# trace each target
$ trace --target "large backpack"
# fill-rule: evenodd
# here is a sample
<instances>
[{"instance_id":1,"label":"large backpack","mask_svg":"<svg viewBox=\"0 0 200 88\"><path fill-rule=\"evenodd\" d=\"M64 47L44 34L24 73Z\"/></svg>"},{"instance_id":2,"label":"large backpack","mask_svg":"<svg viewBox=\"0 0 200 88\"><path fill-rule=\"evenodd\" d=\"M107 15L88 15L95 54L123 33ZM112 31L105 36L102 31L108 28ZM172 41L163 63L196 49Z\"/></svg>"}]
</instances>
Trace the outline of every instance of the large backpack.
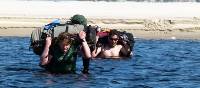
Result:
<instances>
[{"instance_id":1,"label":"large backpack","mask_svg":"<svg viewBox=\"0 0 200 88\"><path fill-rule=\"evenodd\" d=\"M30 41L30 48L32 48L34 53L37 55L41 55L44 49L46 38L48 36L50 36L54 39L52 40L56 39L61 32L67 32L71 34L75 34L75 35L79 33L81 31L85 29L83 25L77 24L70 24L64 23L66 24L55 23L51 22L53 23L50 23L44 26L45 27L38 28L32 31Z\"/></svg>"},{"instance_id":2,"label":"large backpack","mask_svg":"<svg viewBox=\"0 0 200 88\"><path fill-rule=\"evenodd\" d=\"M85 31L86 33L86 40L88 43L91 49L92 51L92 49L96 43L96 28L97 27L93 26L90 25L86 27L83 25L77 24L73 24L69 23L61 24L59 22L55 22L55 21L53 22L48 24L43 27L39 28L36 29L32 31L31 35L30 44L30 48L32 48L34 53L38 55L41 55L43 51L45 44L46 38L47 36L51 36L53 39L54 42L58 36L61 32L67 32L73 35L73 33L76 38L77 36L77 34L81 31Z\"/></svg>"}]
</instances>

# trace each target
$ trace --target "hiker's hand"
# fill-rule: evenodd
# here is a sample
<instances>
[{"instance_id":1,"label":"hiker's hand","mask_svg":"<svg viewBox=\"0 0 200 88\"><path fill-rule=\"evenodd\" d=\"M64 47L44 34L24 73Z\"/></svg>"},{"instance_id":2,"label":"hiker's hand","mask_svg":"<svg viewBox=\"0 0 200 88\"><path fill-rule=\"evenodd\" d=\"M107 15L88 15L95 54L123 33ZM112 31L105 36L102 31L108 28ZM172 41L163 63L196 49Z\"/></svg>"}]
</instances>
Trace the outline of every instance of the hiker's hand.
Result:
<instances>
[{"instance_id":1,"label":"hiker's hand","mask_svg":"<svg viewBox=\"0 0 200 88\"><path fill-rule=\"evenodd\" d=\"M47 37L46 40L46 46L50 47L52 39L51 37Z\"/></svg>"},{"instance_id":2,"label":"hiker's hand","mask_svg":"<svg viewBox=\"0 0 200 88\"><path fill-rule=\"evenodd\" d=\"M82 30L79 34L79 38L81 39L85 39L86 35L87 34L83 31Z\"/></svg>"}]
</instances>

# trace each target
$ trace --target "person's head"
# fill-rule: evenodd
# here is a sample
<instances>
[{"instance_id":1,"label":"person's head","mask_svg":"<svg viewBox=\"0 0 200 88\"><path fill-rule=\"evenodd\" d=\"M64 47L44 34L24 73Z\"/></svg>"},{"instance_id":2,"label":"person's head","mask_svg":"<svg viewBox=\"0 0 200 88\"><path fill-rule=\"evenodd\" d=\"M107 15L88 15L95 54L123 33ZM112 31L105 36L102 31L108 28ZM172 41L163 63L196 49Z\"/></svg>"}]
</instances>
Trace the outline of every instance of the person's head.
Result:
<instances>
[{"instance_id":1,"label":"person's head","mask_svg":"<svg viewBox=\"0 0 200 88\"><path fill-rule=\"evenodd\" d=\"M71 19L71 23L76 24L80 24L86 26L87 26L87 19L82 15L77 14L75 15L72 17L71 17L70 21Z\"/></svg>"},{"instance_id":2,"label":"person's head","mask_svg":"<svg viewBox=\"0 0 200 88\"><path fill-rule=\"evenodd\" d=\"M57 42L59 46L63 53L64 51L64 53L67 52L70 47L72 40L70 36L72 35L66 32L61 32L63 33L60 33L57 39Z\"/></svg>"},{"instance_id":3,"label":"person's head","mask_svg":"<svg viewBox=\"0 0 200 88\"><path fill-rule=\"evenodd\" d=\"M117 31L115 30L111 30L108 37L109 43L112 47L116 46L119 39L119 35Z\"/></svg>"}]
</instances>

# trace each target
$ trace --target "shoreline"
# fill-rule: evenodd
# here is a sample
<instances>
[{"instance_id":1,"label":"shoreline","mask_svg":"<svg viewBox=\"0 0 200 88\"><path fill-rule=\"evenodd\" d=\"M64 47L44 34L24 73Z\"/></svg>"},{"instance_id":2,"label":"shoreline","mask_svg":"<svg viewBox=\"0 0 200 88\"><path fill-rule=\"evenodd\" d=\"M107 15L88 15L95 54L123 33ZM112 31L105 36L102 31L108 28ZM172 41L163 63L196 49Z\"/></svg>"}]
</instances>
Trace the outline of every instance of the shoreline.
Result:
<instances>
[{"instance_id":1,"label":"shoreline","mask_svg":"<svg viewBox=\"0 0 200 88\"><path fill-rule=\"evenodd\" d=\"M88 19L88 25L97 25L103 28L117 29L117 30L130 32L131 34L132 32L135 38L150 39L196 39L200 40L200 18L193 17L193 18L173 18L168 19L164 18L163 19L159 18L139 19L94 19ZM35 29L44 25L52 21L55 18L43 18L19 17L0 17L0 36L11 36L26 37L30 37L31 32ZM62 18L61 21L62 22L69 20L68 18Z\"/></svg>"}]
</instances>

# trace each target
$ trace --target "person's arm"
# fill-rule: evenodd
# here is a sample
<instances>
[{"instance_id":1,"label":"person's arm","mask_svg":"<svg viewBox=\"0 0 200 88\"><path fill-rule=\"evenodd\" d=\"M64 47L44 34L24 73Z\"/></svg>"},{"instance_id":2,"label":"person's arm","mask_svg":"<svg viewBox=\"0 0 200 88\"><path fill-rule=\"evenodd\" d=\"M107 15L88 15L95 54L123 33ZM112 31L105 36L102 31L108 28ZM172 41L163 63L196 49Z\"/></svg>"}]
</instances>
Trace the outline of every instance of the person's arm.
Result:
<instances>
[{"instance_id":1,"label":"person's arm","mask_svg":"<svg viewBox=\"0 0 200 88\"><path fill-rule=\"evenodd\" d=\"M96 57L101 51L101 47L95 47L94 51L92 51L92 57Z\"/></svg>"},{"instance_id":2,"label":"person's arm","mask_svg":"<svg viewBox=\"0 0 200 88\"><path fill-rule=\"evenodd\" d=\"M42 54L40 57L40 65L42 66L47 65L50 61L49 49L51 45L51 39L52 41L51 37L47 37L46 40L46 42L43 53Z\"/></svg>"},{"instance_id":3,"label":"person's arm","mask_svg":"<svg viewBox=\"0 0 200 88\"><path fill-rule=\"evenodd\" d=\"M124 56L130 56L130 47L126 44L124 44L120 50L120 53Z\"/></svg>"},{"instance_id":4,"label":"person's arm","mask_svg":"<svg viewBox=\"0 0 200 88\"><path fill-rule=\"evenodd\" d=\"M83 31L82 30L79 34L79 38L81 39L82 43L82 50L84 55L85 56L81 58L83 58L82 61L83 59L83 63L84 69L83 67L82 73L87 74L89 73L89 64L91 56L91 52L86 40L85 41L86 33Z\"/></svg>"},{"instance_id":5,"label":"person's arm","mask_svg":"<svg viewBox=\"0 0 200 88\"><path fill-rule=\"evenodd\" d=\"M92 52L92 57L96 57L101 51L101 47L99 42L98 44L99 36L97 34L96 39L96 43L95 48Z\"/></svg>"},{"instance_id":6,"label":"person's arm","mask_svg":"<svg viewBox=\"0 0 200 88\"><path fill-rule=\"evenodd\" d=\"M85 58L91 58L91 52L89 47L85 38L86 37L86 33L83 31L82 30L79 34L79 38L81 39L82 45L83 55L84 53Z\"/></svg>"}]
</instances>

